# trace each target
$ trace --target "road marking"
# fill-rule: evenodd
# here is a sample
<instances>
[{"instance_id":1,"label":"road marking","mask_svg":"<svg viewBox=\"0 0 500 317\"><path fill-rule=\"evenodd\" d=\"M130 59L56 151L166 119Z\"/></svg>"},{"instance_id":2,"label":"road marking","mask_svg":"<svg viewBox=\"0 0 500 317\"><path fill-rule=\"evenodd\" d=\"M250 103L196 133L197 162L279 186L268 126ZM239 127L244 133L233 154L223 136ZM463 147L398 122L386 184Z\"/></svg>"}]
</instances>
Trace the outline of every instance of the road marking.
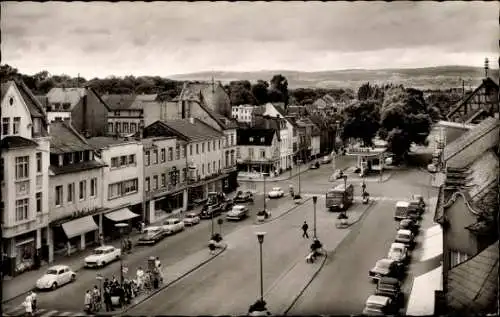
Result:
<instances>
[{"instance_id":1,"label":"road marking","mask_svg":"<svg viewBox=\"0 0 500 317\"><path fill-rule=\"evenodd\" d=\"M67 316L72 315L73 317L75 313L71 312L61 312L63 313L58 313L58 316Z\"/></svg>"},{"instance_id":2,"label":"road marking","mask_svg":"<svg viewBox=\"0 0 500 317\"><path fill-rule=\"evenodd\" d=\"M40 315L37 316L41 317L48 317L59 313L59 311L55 310L51 310L53 311L50 311L44 314Z\"/></svg>"}]
</instances>

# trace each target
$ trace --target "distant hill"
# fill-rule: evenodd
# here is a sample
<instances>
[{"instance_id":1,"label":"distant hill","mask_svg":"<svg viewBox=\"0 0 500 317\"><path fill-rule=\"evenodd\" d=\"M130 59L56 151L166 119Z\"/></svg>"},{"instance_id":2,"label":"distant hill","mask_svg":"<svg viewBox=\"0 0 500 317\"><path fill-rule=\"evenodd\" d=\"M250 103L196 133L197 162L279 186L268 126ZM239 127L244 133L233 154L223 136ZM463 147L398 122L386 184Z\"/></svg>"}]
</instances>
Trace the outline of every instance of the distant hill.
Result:
<instances>
[{"instance_id":1,"label":"distant hill","mask_svg":"<svg viewBox=\"0 0 500 317\"><path fill-rule=\"evenodd\" d=\"M268 81L276 74L281 74L287 78L289 84L289 88L350 88L355 89L366 82L382 84L387 83L402 84L408 87L412 87L420 89L445 89L458 87L462 87L462 80L464 80L466 89L470 87L474 88L479 84L484 77L484 69L479 67L459 66L439 66L435 67L404 69L381 69L377 70L355 69L331 71L309 72L281 70L248 72L226 72L222 71L206 72L173 75L167 77L177 80L192 80L207 81L211 80L212 76L217 80L226 83L236 80L247 80L254 82L260 79ZM489 76L497 82L499 77L499 69L490 69Z\"/></svg>"}]
</instances>

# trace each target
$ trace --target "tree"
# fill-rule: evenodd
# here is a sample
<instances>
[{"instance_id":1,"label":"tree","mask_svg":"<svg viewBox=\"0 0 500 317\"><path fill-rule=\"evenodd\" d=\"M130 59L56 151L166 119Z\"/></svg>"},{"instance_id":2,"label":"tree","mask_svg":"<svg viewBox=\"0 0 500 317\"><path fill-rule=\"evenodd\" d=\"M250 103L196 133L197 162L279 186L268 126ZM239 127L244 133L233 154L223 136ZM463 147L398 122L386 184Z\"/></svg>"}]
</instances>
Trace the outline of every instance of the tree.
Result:
<instances>
[{"instance_id":1,"label":"tree","mask_svg":"<svg viewBox=\"0 0 500 317\"><path fill-rule=\"evenodd\" d=\"M253 84L251 88L251 92L259 105L263 105L269 101L268 94L268 90L269 86L268 82L267 82L263 80L258 80L257 83Z\"/></svg>"},{"instance_id":2,"label":"tree","mask_svg":"<svg viewBox=\"0 0 500 317\"><path fill-rule=\"evenodd\" d=\"M284 102L285 106L285 109L288 105L288 95L289 97L288 88L288 84L287 80L283 75L279 74L273 76L270 82L271 90L276 98L276 96L280 95L275 92L279 92L281 95L281 102ZM278 100L273 100L276 101Z\"/></svg>"},{"instance_id":3,"label":"tree","mask_svg":"<svg viewBox=\"0 0 500 317\"><path fill-rule=\"evenodd\" d=\"M342 138L344 141L350 138L362 139L364 146L371 146L373 137L375 136L380 126L379 122L380 120L379 110L380 106L375 100L364 100L349 106L344 109L344 121L341 133Z\"/></svg>"},{"instance_id":4,"label":"tree","mask_svg":"<svg viewBox=\"0 0 500 317\"><path fill-rule=\"evenodd\" d=\"M366 100L370 98L373 94L373 90L372 85L371 87L368 81L367 83L366 83L359 87L357 94L358 101L359 100Z\"/></svg>"},{"instance_id":5,"label":"tree","mask_svg":"<svg viewBox=\"0 0 500 317\"><path fill-rule=\"evenodd\" d=\"M229 83L229 92L231 104L236 106L244 104L250 104L252 105L256 103L255 97L251 94L251 85L249 81L246 80L242 81L233 81Z\"/></svg>"}]
</instances>

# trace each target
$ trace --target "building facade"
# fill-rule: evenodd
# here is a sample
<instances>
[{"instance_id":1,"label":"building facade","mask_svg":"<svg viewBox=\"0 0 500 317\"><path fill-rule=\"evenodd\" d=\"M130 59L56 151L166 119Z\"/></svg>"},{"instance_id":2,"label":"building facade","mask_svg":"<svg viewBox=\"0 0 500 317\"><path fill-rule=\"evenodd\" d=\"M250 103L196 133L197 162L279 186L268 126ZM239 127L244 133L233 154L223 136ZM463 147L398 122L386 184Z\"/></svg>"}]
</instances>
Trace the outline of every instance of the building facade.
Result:
<instances>
[{"instance_id":1,"label":"building facade","mask_svg":"<svg viewBox=\"0 0 500 317\"><path fill-rule=\"evenodd\" d=\"M263 173L268 173L276 176L279 172L280 156L280 147L279 132L274 129L238 129L238 147L239 151L238 162L238 169L241 174L250 176L253 175L259 176Z\"/></svg>"},{"instance_id":2,"label":"building facade","mask_svg":"<svg viewBox=\"0 0 500 317\"><path fill-rule=\"evenodd\" d=\"M283 118L286 122L286 130L288 131L286 134L286 139L282 139L282 142L287 145L283 145L286 149L286 154L282 152L281 157L286 157L283 163L285 164L281 163L281 168L285 170L292 168L295 164L294 157L298 149L298 138L297 127L294 121L286 117L285 112L280 106L270 103L266 103L265 108L264 115L267 116L279 118ZM285 136L285 133L282 135Z\"/></svg>"},{"instance_id":3,"label":"building facade","mask_svg":"<svg viewBox=\"0 0 500 317\"><path fill-rule=\"evenodd\" d=\"M37 265L40 260L47 255L48 245L49 201L48 197L49 179L48 167L49 163L49 148L48 125L44 108L22 82L14 82L10 81L1 85L1 109L2 119L1 142L1 200L3 205L2 214L2 251L4 255L2 263L2 270L4 274L14 276Z\"/></svg>"}]
</instances>

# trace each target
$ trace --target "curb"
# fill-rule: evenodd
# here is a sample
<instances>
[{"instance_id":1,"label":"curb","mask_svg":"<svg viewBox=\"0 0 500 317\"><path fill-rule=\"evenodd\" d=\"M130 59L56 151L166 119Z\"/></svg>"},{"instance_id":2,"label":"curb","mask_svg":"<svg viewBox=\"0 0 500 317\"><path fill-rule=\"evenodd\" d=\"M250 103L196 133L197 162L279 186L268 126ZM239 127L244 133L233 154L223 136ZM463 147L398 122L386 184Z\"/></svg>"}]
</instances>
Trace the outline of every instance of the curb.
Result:
<instances>
[{"instance_id":1,"label":"curb","mask_svg":"<svg viewBox=\"0 0 500 317\"><path fill-rule=\"evenodd\" d=\"M281 177L279 176L275 178L266 178L266 182L272 182L285 181L295 177L305 172L309 171L309 167L306 169L300 171L302 172L291 175L293 176ZM260 178L240 178L242 179L237 179L238 181L247 182L263 182L264 180ZM286 173L288 172L284 172L282 174Z\"/></svg>"},{"instance_id":2,"label":"curb","mask_svg":"<svg viewBox=\"0 0 500 317\"><path fill-rule=\"evenodd\" d=\"M255 222L254 225L260 225L273 222L274 221L288 214L292 211L304 204L306 202L312 199L312 197L309 197L305 199L299 204L296 204L289 209L277 216L273 218L259 222Z\"/></svg>"},{"instance_id":3,"label":"curb","mask_svg":"<svg viewBox=\"0 0 500 317\"><path fill-rule=\"evenodd\" d=\"M372 200L370 200L368 205L367 206L363 211L356 221L349 223L347 227L343 229L345 229L349 228L354 225L361 221L364 217L367 211L376 204L376 201Z\"/></svg>"},{"instance_id":4,"label":"curb","mask_svg":"<svg viewBox=\"0 0 500 317\"><path fill-rule=\"evenodd\" d=\"M302 289L295 297L292 302L289 306L283 313L283 315L287 315L287 313L291 310L298 300L309 286L312 282L317 276L324 266L326 262L328 255L326 251L323 258L323 260L320 266L313 275L307 283Z\"/></svg>"},{"instance_id":5,"label":"curb","mask_svg":"<svg viewBox=\"0 0 500 317\"><path fill-rule=\"evenodd\" d=\"M197 270L217 257L224 252L227 248L227 244L225 242L223 247L218 252L207 259L198 264L180 276L166 284L163 285L158 289L149 294L143 299L139 301L128 306L124 309L119 312L111 314L107 314L101 311L98 315L105 316L120 316L132 309L143 303L167 288L193 272Z\"/></svg>"}]
</instances>

